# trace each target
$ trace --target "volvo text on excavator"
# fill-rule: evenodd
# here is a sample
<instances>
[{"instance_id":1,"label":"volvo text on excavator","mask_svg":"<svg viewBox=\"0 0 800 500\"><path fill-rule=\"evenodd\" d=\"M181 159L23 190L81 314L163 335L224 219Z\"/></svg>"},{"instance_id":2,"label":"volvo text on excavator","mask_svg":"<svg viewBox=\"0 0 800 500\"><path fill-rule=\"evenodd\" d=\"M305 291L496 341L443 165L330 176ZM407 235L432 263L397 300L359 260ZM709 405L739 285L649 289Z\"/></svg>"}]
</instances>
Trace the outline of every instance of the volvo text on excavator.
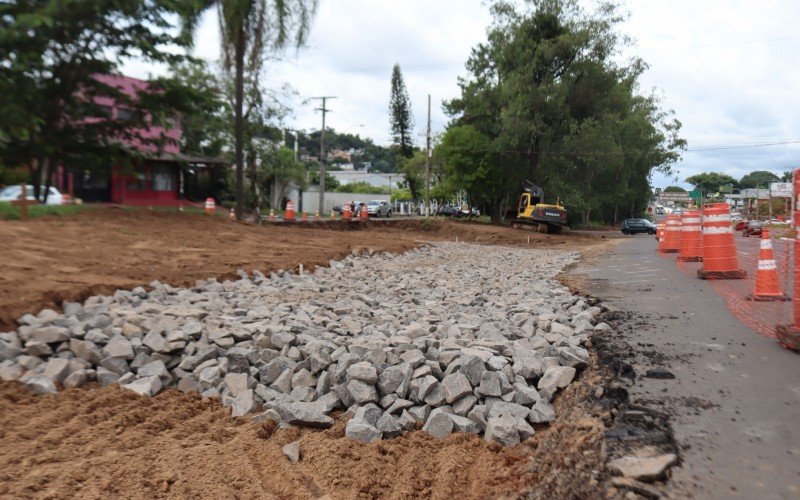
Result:
<instances>
[{"instance_id":1,"label":"volvo text on excavator","mask_svg":"<svg viewBox=\"0 0 800 500\"><path fill-rule=\"evenodd\" d=\"M518 200L516 211L516 217L513 223L513 227L531 226L536 227L541 232L560 234L563 228L567 223L567 211L557 200L555 204L544 204L544 193L541 187L526 180L522 186L523 191Z\"/></svg>"}]
</instances>

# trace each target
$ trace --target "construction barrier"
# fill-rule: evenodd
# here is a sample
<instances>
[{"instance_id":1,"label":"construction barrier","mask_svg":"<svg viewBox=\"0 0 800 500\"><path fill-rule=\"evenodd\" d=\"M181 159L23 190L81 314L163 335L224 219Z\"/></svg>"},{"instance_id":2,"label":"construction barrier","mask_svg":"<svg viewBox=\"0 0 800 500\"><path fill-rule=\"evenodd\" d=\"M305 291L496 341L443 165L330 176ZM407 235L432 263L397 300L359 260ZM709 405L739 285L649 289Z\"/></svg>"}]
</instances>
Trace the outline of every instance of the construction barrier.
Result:
<instances>
[{"instance_id":1,"label":"construction barrier","mask_svg":"<svg viewBox=\"0 0 800 500\"><path fill-rule=\"evenodd\" d=\"M658 251L661 255L666 253L666 239L665 235L666 229L666 222L660 222L657 230L658 242L659 242L658 247Z\"/></svg>"},{"instance_id":2,"label":"construction barrier","mask_svg":"<svg viewBox=\"0 0 800 500\"><path fill-rule=\"evenodd\" d=\"M680 250L677 260L681 262L697 262L702 261L702 239L701 216L700 211L694 210L684 211L681 217Z\"/></svg>"},{"instance_id":3,"label":"construction barrier","mask_svg":"<svg viewBox=\"0 0 800 500\"><path fill-rule=\"evenodd\" d=\"M764 228L762 231L756 275L755 290L750 299L758 301L776 301L789 300L789 297L783 293L779 282L777 266L774 258L774 254L772 242L768 228Z\"/></svg>"},{"instance_id":4,"label":"construction barrier","mask_svg":"<svg viewBox=\"0 0 800 500\"><path fill-rule=\"evenodd\" d=\"M205 206L204 207L205 213L211 215L215 213L215 202L213 198L209 197L208 197L205 202Z\"/></svg>"},{"instance_id":5,"label":"construction barrier","mask_svg":"<svg viewBox=\"0 0 800 500\"><path fill-rule=\"evenodd\" d=\"M292 200L289 200L287 203L283 218L287 221L295 221L296 219L296 215L294 209L294 204Z\"/></svg>"},{"instance_id":6,"label":"construction barrier","mask_svg":"<svg viewBox=\"0 0 800 500\"><path fill-rule=\"evenodd\" d=\"M664 245L660 249L660 253L676 253L680 251L681 225L681 219L680 215L670 214L665 217Z\"/></svg>"},{"instance_id":7,"label":"construction barrier","mask_svg":"<svg viewBox=\"0 0 800 500\"><path fill-rule=\"evenodd\" d=\"M319 213L318 209L315 213L314 220L317 221L321 221L320 211Z\"/></svg>"},{"instance_id":8,"label":"construction barrier","mask_svg":"<svg viewBox=\"0 0 800 500\"><path fill-rule=\"evenodd\" d=\"M229 220L231 221L235 221L236 219L234 208L231 208L229 214Z\"/></svg>"},{"instance_id":9,"label":"construction barrier","mask_svg":"<svg viewBox=\"0 0 800 500\"><path fill-rule=\"evenodd\" d=\"M713 203L703 208L702 231L702 250L703 262L702 267L697 273L701 279L742 279L746 277L746 272L739 267L737 252L733 233L730 209L728 203Z\"/></svg>"}]
</instances>

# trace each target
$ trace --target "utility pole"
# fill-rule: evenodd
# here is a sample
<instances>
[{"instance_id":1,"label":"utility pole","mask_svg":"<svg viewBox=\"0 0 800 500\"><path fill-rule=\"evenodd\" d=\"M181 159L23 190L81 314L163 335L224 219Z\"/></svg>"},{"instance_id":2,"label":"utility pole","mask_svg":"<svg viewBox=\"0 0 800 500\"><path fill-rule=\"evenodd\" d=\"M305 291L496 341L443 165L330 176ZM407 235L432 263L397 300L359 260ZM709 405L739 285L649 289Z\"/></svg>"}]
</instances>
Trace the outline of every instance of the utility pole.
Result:
<instances>
[{"instance_id":1,"label":"utility pole","mask_svg":"<svg viewBox=\"0 0 800 500\"><path fill-rule=\"evenodd\" d=\"M319 209L320 213L324 213L325 174L326 168L325 146L324 142L326 125L325 124L326 113L330 111L326 106L327 99L335 99L335 96L322 96L320 97L314 97L311 99L318 99L322 101L321 107L316 109L322 111L322 127L320 137L320 161L319 198Z\"/></svg>"},{"instance_id":2,"label":"utility pole","mask_svg":"<svg viewBox=\"0 0 800 500\"><path fill-rule=\"evenodd\" d=\"M430 197L430 141L431 127L430 123L431 105L431 97L428 93L427 121L426 140L426 152L425 175L425 216L429 217Z\"/></svg>"}]
</instances>

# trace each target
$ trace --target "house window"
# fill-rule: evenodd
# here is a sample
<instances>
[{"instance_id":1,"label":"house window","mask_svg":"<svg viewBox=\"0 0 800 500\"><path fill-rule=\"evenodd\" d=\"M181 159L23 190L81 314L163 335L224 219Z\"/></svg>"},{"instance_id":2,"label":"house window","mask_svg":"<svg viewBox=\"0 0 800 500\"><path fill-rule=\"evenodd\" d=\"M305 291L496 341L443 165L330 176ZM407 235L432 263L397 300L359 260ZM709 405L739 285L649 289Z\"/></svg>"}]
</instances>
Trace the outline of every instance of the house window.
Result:
<instances>
[{"instance_id":1,"label":"house window","mask_svg":"<svg viewBox=\"0 0 800 500\"><path fill-rule=\"evenodd\" d=\"M144 171L140 166L136 171L129 175L127 179L126 185L126 189L130 191L143 191L147 189L146 176Z\"/></svg>"},{"instance_id":2,"label":"house window","mask_svg":"<svg viewBox=\"0 0 800 500\"><path fill-rule=\"evenodd\" d=\"M152 165L152 169L153 191L174 191L175 187L175 170L171 165L161 164Z\"/></svg>"}]
</instances>

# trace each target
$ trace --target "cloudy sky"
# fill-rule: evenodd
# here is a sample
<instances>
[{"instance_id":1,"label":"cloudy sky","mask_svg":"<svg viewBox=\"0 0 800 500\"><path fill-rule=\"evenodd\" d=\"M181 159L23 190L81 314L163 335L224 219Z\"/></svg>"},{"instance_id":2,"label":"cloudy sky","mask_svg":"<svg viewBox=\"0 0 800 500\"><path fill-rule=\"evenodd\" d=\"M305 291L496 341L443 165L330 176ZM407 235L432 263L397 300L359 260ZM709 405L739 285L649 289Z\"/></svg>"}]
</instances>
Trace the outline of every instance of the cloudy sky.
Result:
<instances>
[{"instance_id":1,"label":"cloudy sky","mask_svg":"<svg viewBox=\"0 0 800 500\"><path fill-rule=\"evenodd\" d=\"M675 176L654 175L653 184L661 188L701 171L721 171L738 178L753 170L770 170L778 174L800 165L800 143L759 146L766 144L800 142L800 63L800 38L795 25L800 16L800 2L789 0L629 0L623 4L631 16L620 29L637 41L629 53L643 58L650 65L641 82L643 91L655 90L662 100L663 108L672 109L683 124L682 135L689 143ZM310 130L321 126L318 103L307 99L316 96L337 96L329 105L328 125L339 131L362 134L383 145L389 142L388 105L392 64L400 63L413 105L418 145L423 145L427 93L432 95L432 131L443 131L447 121L440 102L458 95L457 76L465 74L464 65L472 46L484 40L490 17L483 0L321 0L308 45L297 52L291 51L270 66L268 78L274 87L288 82L297 92L294 114L286 120L286 127ZM196 36L195 55L214 61L219 57L219 39L216 13L206 14ZM122 70L139 78L160 70L133 62Z\"/></svg>"}]
</instances>

